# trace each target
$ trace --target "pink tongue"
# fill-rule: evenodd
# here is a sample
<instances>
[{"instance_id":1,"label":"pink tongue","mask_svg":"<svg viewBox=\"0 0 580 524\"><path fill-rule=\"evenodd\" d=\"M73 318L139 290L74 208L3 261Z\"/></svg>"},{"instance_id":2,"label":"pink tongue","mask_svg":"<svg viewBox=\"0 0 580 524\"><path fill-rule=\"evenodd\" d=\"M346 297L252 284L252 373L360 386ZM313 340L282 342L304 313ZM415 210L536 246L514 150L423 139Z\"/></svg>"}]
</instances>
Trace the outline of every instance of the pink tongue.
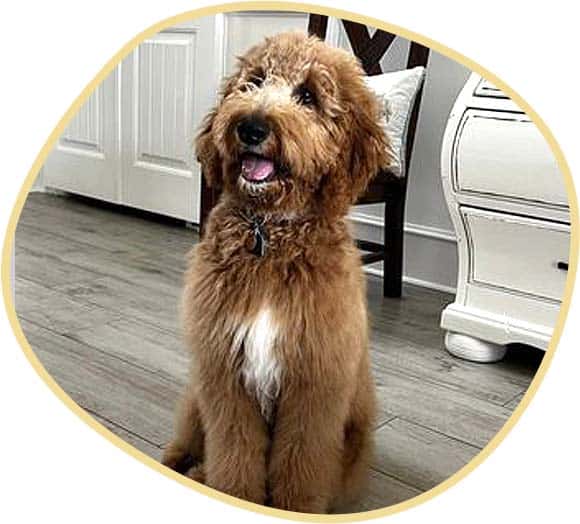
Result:
<instances>
[{"instance_id":1,"label":"pink tongue","mask_svg":"<svg viewBox=\"0 0 580 524\"><path fill-rule=\"evenodd\" d=\"M262 181L269 177L274 171L273 161L253 156L248 156L244 158L243 157L241 166L243 175L246 179L256 181Z\"/></svg>"}]
</instances>

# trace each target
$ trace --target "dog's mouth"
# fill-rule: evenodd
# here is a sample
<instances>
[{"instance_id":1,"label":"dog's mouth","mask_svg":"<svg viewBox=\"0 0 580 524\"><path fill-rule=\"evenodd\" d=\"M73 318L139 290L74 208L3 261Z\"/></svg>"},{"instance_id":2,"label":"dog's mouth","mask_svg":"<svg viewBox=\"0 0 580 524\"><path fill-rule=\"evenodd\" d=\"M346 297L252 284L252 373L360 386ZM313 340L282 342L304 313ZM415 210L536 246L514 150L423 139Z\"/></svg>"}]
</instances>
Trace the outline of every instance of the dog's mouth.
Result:
<instances>
[{"instance_id":1,"label":"dog's mouth","mask_svg":"<svg viewBox=\"0 0 580 524\"><path fill-rule=\"evenodd\" d=\"M247 181L254 184L261 184L269 182L275 177L277 170L275 162L271 159L254 153L244 153L241 157L240 167L241 171L241 176Z\"/></svg>"}]
</instances>

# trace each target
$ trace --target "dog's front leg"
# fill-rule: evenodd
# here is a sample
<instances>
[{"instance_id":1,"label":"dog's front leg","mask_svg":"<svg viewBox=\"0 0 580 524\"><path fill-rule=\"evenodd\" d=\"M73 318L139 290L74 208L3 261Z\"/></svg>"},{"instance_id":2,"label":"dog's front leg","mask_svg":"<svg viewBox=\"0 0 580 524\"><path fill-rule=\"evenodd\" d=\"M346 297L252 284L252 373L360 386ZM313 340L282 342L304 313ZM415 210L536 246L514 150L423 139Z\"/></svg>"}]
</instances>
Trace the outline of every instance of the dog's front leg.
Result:
<instances>
[{"instance_id":1,"label":"dog's front leg","mask_svg":"<svg viewBox=\"0 0 580 524\"><path fill-rule=\"evenodd\" d=\"M271 489L272 505L277 508L298 512L317 513L326 513L340 486L342 470L342 454L344 446L344 422L346 415L348 393L341 387L326 388L324 384L311 384L306 386L287 389L279 401L269 466L269 480Z\"/></svg>"},{"instance_id":2,"label":"dog's front leg","mask_svg":"<svg viewBox=\"0 0 580 524\"><path fill-rule=\"evenodd\" d=\"M162 463L166 466L176 471L184 473L193 465L203 461L204 433L199 409L195 379L192 378L186 387L178 404L176 411L175 433L173 439L166 447L163 456Z\"/></svg>"},{"instance_id":3,"label":"dog's front leg","mask_svg":"<svg viewBox=\"0 0 580 524\"><path fill-rule=\"evenodd\" d=\"M209 393L204 404L208 407L204 415L206 433L205 452L205 473L207 485L220 491L239 498L264 505L266 497L266 456L268 445L268 430L256 404L241 387L233 386Z\"/></svg>"}]
</instances>

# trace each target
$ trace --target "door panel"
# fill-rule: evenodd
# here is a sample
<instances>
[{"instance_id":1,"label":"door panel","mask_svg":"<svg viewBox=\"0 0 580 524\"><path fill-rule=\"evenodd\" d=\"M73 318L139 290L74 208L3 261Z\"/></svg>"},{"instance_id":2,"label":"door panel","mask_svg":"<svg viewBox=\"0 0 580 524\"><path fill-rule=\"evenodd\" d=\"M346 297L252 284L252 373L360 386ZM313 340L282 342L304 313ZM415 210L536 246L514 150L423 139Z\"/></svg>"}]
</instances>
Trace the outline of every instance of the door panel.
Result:
<instances>
[{"instance_id":1,"label":"door panel","mask_svg":"<svg viewBox=\"0 0 580 524\"><path fill-rule=\"evenodd\" d=\"M193 105L191 100L194 75L194 56L196 45L196 29L190 32L165 32L155 36L141 44L123 64L123 101L130 101L123 106L122 162L123 166L123 201L129 205L185 219L191 219L193 192L192 184L191 153L186 148L186 144L191 142Z\"/></svg>"},{"instance_id":2,"label":"door panel","mask_svg":"<svg viewBox=\"0 0 580 524\"><path fill-rule=\"evenodd\" d=\"M118 71L114 70L94 91L72 120L63 133L48 158L43 170L44 182L46 186L91 196L116 203L119 199L118 176L118 136L119 106L117 97Z\"/></svg>"},{"instance_id":3,"label":"door panel","mask_svg":"<svg viewBox=\"0 0 580 524\"><path fill-rule=\"evenodd\" d=\"M215 83L203 82L207 75L204 70L212 67L212 60L215 46L213 42L213 17L165 31L143 42L123 63L123 101L131 101L123 104L122 129L123 202L129 205L194 222L198 221L200 175L198 166L194 159L192 144L196 126L202 114L208 109L199 95L202 89L215 89Z\"/></svg>"}]
</instances>

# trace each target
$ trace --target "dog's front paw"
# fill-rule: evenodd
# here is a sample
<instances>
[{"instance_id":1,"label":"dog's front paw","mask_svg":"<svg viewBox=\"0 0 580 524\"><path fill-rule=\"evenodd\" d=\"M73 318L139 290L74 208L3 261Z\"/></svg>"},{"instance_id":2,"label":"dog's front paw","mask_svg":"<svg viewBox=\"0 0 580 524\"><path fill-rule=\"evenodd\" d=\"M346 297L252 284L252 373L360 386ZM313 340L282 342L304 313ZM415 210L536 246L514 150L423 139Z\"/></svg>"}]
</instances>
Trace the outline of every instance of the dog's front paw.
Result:
<instances>
[{"instance_id":1,"label":"dog's front paw","mask_svg":"<svg viewBox=\"0 0 580 524\"><path fill-rule=\"evenodd\" d=\"M205 472L203 464L197 464L189 469L186 474L186 476L193 480L202 484L205 484Z\"/></svg>"},{"instance_id":2,"label":"dog's front paw","mask_svg":"<svg viewBox=\"0 0 580 524\"><path fill-rule=\"evenodd\" d=\"M188 450L172 443L170 443L165 450L162 459L162 464L179 473L185 473L192 468L195 462L194 459Z\"/></svg>"}]
</instances>

